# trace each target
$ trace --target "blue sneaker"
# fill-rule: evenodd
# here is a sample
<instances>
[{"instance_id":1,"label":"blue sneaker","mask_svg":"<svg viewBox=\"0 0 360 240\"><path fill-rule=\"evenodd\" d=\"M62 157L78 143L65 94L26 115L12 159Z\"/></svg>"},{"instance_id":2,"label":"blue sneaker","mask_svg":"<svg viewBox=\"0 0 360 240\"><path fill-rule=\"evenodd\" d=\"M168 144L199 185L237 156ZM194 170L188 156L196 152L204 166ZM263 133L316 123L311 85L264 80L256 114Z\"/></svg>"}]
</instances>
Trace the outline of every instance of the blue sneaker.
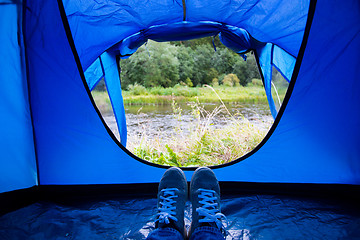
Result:
<instances>
[{"instance_id":1,"label":"blue sneaker","mask_svg":"<svg viewBox=\"0 0 360 240\"><path fill-rule=\"evenodd\" d=\"M218 229L223 235L227 235L224 227L222 221L226 217L221 213L220 198L220 189L218 181L213 171L206 167L199 167L194 173L191 180L190 187L190 200L192 204L192 221L189 235L190 237L197 227L212 227Z\"/></svg>"},{"instance_id":2,"label":"blue sneaker","mask_svg":"<svg viewBox=\"0 0 360 240\"><path fill-rule=\"evenodd\" d=\"M161 179L159 184L158 191L158 202L157 204L158 212L156 216L155 224L156 228L173 228L177 230L184 236L186 231L184 223L184 211L188 193L187 187L187 183L185 175L183 171L179 168L175 167L171 167L170 169L166 170Z\"/></svg>"}]
</instances>

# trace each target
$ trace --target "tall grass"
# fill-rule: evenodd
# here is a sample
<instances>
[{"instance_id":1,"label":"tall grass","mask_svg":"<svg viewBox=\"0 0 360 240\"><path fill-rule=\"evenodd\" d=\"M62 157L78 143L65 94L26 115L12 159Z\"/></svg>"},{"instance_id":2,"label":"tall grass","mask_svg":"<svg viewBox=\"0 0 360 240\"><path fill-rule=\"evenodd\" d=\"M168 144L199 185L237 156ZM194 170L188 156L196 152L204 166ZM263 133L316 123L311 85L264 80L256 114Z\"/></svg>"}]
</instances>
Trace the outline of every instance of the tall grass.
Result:
<instances>
[{"instance_id":1,"label":"tall grass","mask_svg":"<svg viewBox=\"0 0 360 240\"><path fill-rule=\"evenodd\" d=\"M184 86L177 86L173 88L164 88L158 87L150 89L145 88L139 85L135 85L127 91L123 91L125 105L138 104L144 105L149 104L172 104L173 116L180 123L173 129L175 133L169 137L159 130L157 135L150 134L149 125L143 121L138 123L138 126L141 130L139 135L129 136L127 147L131 152L141 158L151 162L164 165L188 167L191 166L203 166L216 165L230 162L242 156L252 150L260 143L267 133L272 124L269 118L260 118L250 121L238 112L234 114L230 113L225 104L231 102L252 103L267 102L265 94L262 86L234 87L226 87L222 86L212 87L207 86L195 88L191 88ZM111 111L111 105L106 92L99 92L93 91L93 96L100 110L103 114ZM191 104L193 122L190 124L181 124L182 118L182 110L178 103L187 102ZM219 104L213 111L206 111L203 104L210 102ZM213 125L213 121L219 117L223 118L224 125L222 128L218 128ZM282 98L286 91L280 93ZM183 129L179 126L187 126Z\"/></svg>"},{"instance_id":2,"label":"tall grass","mask_svg":"<svg viewBox=\"0 0 360 240\"><path fill-rule=\"evenodd\" d=\"M238 158L250 151L263 139L272 123L263 119L259 119L257 123L251 122L239 113L235 114L231 114L223 103L210 112L206 111L198 98L191 103L193 120L192 124L186 125L188 129L183 129L176 127L174 135L169 138L165 137L160 131L157 137L151 136L147 133L147 126L139 123L139 127L143 129L141 134L128 140L128 149L136 155L150 162L166 165L187 167L192 166L205 166L222 164L229 162ZM174 118L178 121L180 127L181 115L182 110L178 105L174 98L172 101L173 113ZM225 127L221 128L217 128L213 127L212 123L215 117L219 117L220 113L225 119Z\"/></svg>"}]
</instances>

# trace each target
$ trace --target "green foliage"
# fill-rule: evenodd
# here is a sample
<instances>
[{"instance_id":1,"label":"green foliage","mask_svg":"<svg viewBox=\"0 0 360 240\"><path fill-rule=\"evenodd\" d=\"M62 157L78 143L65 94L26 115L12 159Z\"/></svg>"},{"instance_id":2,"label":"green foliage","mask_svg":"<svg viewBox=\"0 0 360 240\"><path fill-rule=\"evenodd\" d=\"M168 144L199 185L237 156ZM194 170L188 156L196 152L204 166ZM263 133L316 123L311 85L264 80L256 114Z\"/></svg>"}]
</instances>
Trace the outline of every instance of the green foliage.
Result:
<instances>
[{"instance_id":1,"label":"green foliage","mask_svg":"<svg viewBox=\"0 0 360 240\"><path fill-rule=\"evenodd\" d=\"M178 48L177 46L177 51L176 56L179 62L179 75L180 81L182 81L186 83L187 78L191 79L195 70L195 64L194 59L192 55L192 50L190 47L180 46Z\"/></svg>"},{"instance_id":2,"label":"green foliage","mask_svg":"<svg viewBox=\"0 0 360 240\"><path fill-rule=\"evenodd\" d=\"M253 78L251 81L252 85L255 86L263 86L262 80L260 79Z\"/></svg>"},{"instance_id":3,"label":"green foliage","mask_svg":"<svg viewBox=\"0 0 360 240\"><path fill-rule=\"evenodd\" d=\"M136 54L128 59L121 61L122 77L122 85L124 89L130 84L137 83L146 87L152 87L156 86L169 87L174 86L179 80L179 61L176 56L177 52L177 48L169 43L159 43L151 41L147 45L147 49L141 47Z\"/></svg>"},{"instance_id":4,"label":"green foliage","mask_svg":"<svg viewBox=\"0 0 360 240\"><path fill-rule=\"evenodd\" d=\"M196 71L195 71L192 79L195 86L204 84L208 84L211 82L212 78L209 81L208 72L211 67L212 69L212 57L214 50L210 46L206 45L200 45L193 51L193 55L194 61L196 64Z\"/></svg>"},{"instance_id":5,"label":"green foliage","mask_svg":"<svg viewBox=\"0 0 360 240\"><path fill-rule=\"evenodd\" d=\"M239 61L234 64L234 71L233 71L236 76L238 76L239 81L240 85L245 86L246 86L249 81L250 81L249 76L250 75L249 71L247 67L247 64L243 61ZM223 81L224 83L224 80Z\"/></svg>"},{"instance_id":6,"label":"green foliage","mask_svg":"<svg viewBox=\"0 0 360 240\"><path fill-rule=\"evenodd\" d=\"M214 87L220 86L219 85L219 79L217 78L213 78L211 86L212 85Z\"/></svg>"},{"instance_id":7,"label":"green foliage","mask_svg":"<svg viewBox=\"0 0 360 240\"><path fill-rule=\"evenodd\" d=\"M146 88L136 83L133 85L128 85L128 91L132 93L130 94L137 95L142 95L147 94Z\"/></svg>"},{"instance_id":8,"label":"green foliage","mask_svg":"<svg viewBox=\"0 0 360 240\"><path fill-rule=\"evenodd\" d=\"M230 50L226 48L220 48L215 52L213 54L212 61L212 65L219 73L226 74L233 73L233 67L236 62L245 62L238 55L234 53Z\"/></svg>"},{"instance_id":9,"label":"green foliage","mask_svg":"<svg viewBox=\"0 0 360 240\"><path fill-rule=\"evenodd\" d=\"M179 167L181 167L181 163L178 162L179 157L177 155L173 150L174 149L172 149L166 144L165 146L168 152L169 156L168 161L170 164L171 165Z\"/></svg>"},{"instance_id":10,"label":"green foliage","mask_svg":"<svg viewBox=\"0 0 360 240\"><path fill-rule=\"evenodd\" d=\"M257 64L254 56L250 54L247 55L249 55L246 62L244 61L238 61L234 64L233 69L233 73L237 75L240 81L240 85L245 86L254 78L261 78L259 73L258 70Z\"/></svg>"},{"instance_id":11,"label":"green foliage","mask_svg":"<svg viewBox=\"0 0 360 240\"><path fill-rule=\"evenodd\" d=\"M223 81L223 85L231 87L235 86L239 86L239 81L240 83L239 77L238 79L237 75L233 74L228 74L224 77Z\"/></svg>"},{"instance_id":12,"label":"green foliage","mask_svg":"<svg viewBox=\"0 0 360 240\"><path fill-rule=\"evenodd\" d=\"M254 78L260 78L256 61L253 55L249 54L248 59L246 62L239 56L235 53L224 47L218 46L217 51L215 51L209 38L205 40L201 40L189 42L180 42L180 44L162 43L151 41L145 46L140 47L137 52L127 59L121 60L121 70L122 88L127 89L129 85L137 83L147 88L160 86L165 88L172 87L179 83L184 82L188 87L200 86L207 84L212 84L213 79L217 78L221 83L224 76L231 73L237 75L240 85L245 86Z\"/></svg>"},{"instance_id":13,"label":"green foliage","mask_svg":"<svg viewBox=\"0 0 360 240\"><path fill-rule=\"evenodd\" d=\"M246 62L247 62L247 66L249 73L249 79L251 79L256 78L261 79L261 78L256 60L254 56L255 55L250 54Z\"/></svg>"},{"instance_id":14,"label":"green foliage","mask_svg":"<svg viewBox=\"0 0 360 240\"><path fill-rule=\"evenodd\" d=\"M193 84L190 78L188 76L185 81L185 84L189 87L193 87Z\"/></svg>"},{"instance_id":15,"label":"green foliage","mask_svg":"<svg viewBox=\"0 0 360 240\"><path fill-rule=\"evenodd\" d=\"M206 76L206 77L203 82L203 84L211 84L213 79L218 77L219 74L217 70L213 68L210 68L207 73Z\"/></svg>"}]
</instances>

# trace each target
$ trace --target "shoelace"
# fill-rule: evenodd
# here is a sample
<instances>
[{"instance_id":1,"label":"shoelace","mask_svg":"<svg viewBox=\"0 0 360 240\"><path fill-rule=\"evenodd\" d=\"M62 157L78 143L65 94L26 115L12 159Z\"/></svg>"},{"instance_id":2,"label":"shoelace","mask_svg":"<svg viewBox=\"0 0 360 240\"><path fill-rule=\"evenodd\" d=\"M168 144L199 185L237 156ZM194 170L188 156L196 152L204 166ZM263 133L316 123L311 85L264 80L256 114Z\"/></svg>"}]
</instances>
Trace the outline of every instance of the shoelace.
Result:
<instances>
[{"instance_id":1,"label":"shoelace","mask_svg":"<svg viewBox=\"0 0 360 240\"><path fill-rule=\"evenodd\" d=\"M176 214L175 209L176 211L176 207L175 205L176 201L173 199L177 197L175 191L179 189L175 188L167 188L161 190L160 199L158 209L159 212L157 213L155 222L159 221L159 223L163 223L168 224L170 223L170 219L177 222L177 218L175 216Z\"/></svg>"},{"instance_id":2,"label":"shoelace","mask_svg":"<svg viewBox=\"0 0 360 240\"><path fill-rule=\"evenodd\" d=\"M216 201L217 199L215 195L215 191L206 189L198 188L199 192L200 192L198 196L200 200L199 202L201 206L196 209L199 215L199 222L204 223L215 223L219 230L225 230L225 227L223 226L222 219L226 219L225 215L220 212L220 209L216 208L218 207L218 203Z\"/></svg>"}]
</instances>

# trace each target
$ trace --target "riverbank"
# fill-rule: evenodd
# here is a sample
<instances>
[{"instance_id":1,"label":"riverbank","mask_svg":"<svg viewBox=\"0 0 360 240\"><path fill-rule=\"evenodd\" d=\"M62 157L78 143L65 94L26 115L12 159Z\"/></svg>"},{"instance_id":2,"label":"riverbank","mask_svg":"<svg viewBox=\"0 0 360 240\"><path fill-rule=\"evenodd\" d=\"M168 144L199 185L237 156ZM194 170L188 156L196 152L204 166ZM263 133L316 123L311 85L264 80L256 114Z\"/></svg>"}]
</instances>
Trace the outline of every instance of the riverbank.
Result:
<instances>
[{"instance_id":1,"label":"riverbank","mask_svg":"<svg viewBox=\"0 0 360 240\"><path fill-rule=\"evenodd\" d=\"M245 87L241 86L233 87L220 86L214 87L199 87L193 88L185 86L176 86L172 88L163 88L159 87L149 88L145 88L139 85L135 85L128 90L122 92L125 105L170 105L174 99L178 103L193 102L198 101L201 103L219 103L219 98L225 103L250 103L254 104L259 103L266 103L267 99L264 90L262 86L249 86ZM107 93L103 91L93 91L92 94L95 101L98 107L103 114L111 111L111 104ZM278 89L281 101L283 98L287 89Z\"/></svg>"},{"instance_id":2,"label":"riverbank","mask_svg":"<svg viewBox=\"0 0 360 240\"><path fill-rule=\"evenodd\" d=\"M150 162L164 165L184 167L197 166L212 166L227 163L240 157L254 149L265 136L272 124L273 120L270 116L252 114L252 118L248 118L241 113L240 109L229 108L222 103L210 110L206 110L204 105L198 102L191 103L191 111L186 110L174 102L172 106L172 111L165 117L158 118L155 114L148 115L143 113L138 114L134 114L138 119L136 126L137 131L129 130L127 148L137 156ZM163 106L158 105L154 107L162 108ZM138 108L143 109L143 106L137 106Z\"/></svg>"},{"instance_id":3,"label":"riverbank","mask_svg":"<svg viewBox=\"0 0 360 240\"><path fill-rule=\"evenodd\" d=\"M269 111L265 92L262 86L234 87L202 87L192 88L184 86L177 86L173 88L147 88L137 85L127 91L123 91L123 95L127 118L135 120L128 122L128 139L127 148L135 155L150 162L165 165L186 167L191 166L204 166L224 164L236 159L251 151L260 143L267 133L273 122ZM107 121L112 120L112 131L119 138L115 119L112 114L110 101L106 92L92 91L96 103L103 115L107 116ZM156 117L164 108L170 108L165 117ZM285 94L285 90L278 90L281 101Z\"/></svg>"}]
</instances>

